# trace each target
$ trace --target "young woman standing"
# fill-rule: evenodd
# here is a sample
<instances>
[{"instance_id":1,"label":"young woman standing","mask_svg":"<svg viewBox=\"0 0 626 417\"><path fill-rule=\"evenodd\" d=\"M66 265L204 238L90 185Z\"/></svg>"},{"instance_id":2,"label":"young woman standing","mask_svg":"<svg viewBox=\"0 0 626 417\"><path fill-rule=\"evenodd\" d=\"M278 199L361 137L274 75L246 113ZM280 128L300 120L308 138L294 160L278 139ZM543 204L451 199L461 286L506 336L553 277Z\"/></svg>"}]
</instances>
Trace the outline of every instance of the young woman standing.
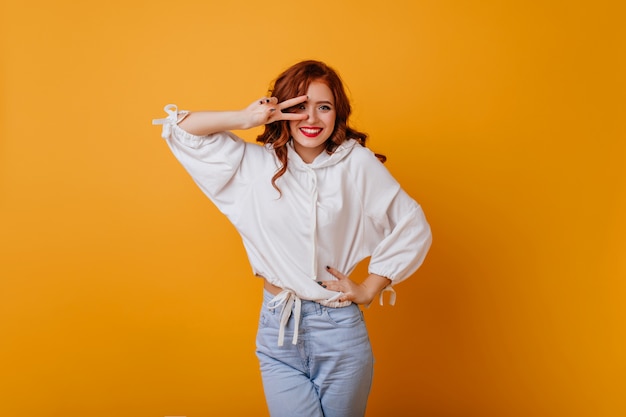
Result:
<instances>
[{"instance_id":1,"label":"young woman standing","mask_svg":"<svg viewBox=\"0 0 626 417\"><path fill-rule=\"evenodd\" d=\"M163 135L173 152L201 189L229 219L240 233L254 274L264 279L264 296L256 342L267 403L272 416L364 416L372 379L373 359L368 334L358 304L367 304L384 291L392 291L392 303L395 296L392 286L409 277L423 262L431 242L430 228L419 205L405 192L385 168L377 156L365 147L366 135L351 128L348 123L351 107L338 73L320 61L303 61L284 71L275 81L269 96L257 100L241 111L195 112L179 111L173 104L165 107L170 117L153 121L163 125ZM263 146L245 142L228 131L252 128L265 125L265 131L257 139ZM359 262L370 256L368 276L356 281L349 276Z\"/></svg>"}]
</instances>

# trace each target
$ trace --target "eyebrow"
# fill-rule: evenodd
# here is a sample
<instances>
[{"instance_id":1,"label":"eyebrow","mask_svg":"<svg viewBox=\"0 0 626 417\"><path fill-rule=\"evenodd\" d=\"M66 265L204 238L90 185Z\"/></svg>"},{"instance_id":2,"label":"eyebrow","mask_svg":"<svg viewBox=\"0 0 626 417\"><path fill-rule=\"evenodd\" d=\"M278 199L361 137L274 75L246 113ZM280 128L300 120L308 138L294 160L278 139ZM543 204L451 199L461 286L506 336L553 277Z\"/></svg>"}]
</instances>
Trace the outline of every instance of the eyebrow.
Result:
<instances>
[{"instance_id":1,"label":"eyebrow","mask_svg":"<svg viewBox=\"0 0 626 417\"><path fill-rule=\"evenodd\" d=\"M334 105L331 101L325 100L320 100L322 101L317 101L312 104L327 104Z\"/></svg>"}]
</instances>

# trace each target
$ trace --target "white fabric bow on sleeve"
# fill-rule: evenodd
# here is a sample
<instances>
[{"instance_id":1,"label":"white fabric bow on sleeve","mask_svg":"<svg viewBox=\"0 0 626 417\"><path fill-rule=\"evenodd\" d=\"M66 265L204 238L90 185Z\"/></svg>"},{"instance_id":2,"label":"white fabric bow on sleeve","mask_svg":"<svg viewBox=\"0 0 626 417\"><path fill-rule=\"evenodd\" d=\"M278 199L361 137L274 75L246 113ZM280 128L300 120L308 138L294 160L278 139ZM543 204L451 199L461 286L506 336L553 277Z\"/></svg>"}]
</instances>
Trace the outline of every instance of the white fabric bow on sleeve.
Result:
<instances>
[{"instance_id":1,"label":"white fabric bow on sleeve","mask_svg":"<svg viewBox=\"0 0 626 417\"><path fill-rule=\"evenodd\" d=\"M174 104L168 104L164 107L164 111L169 115L165 118L157 119L153 119L152 122L153 125L163 125L161 137L165 139L169 138L171 134L172 126L182 121L189 113L188 111L182 111L178 112L178 107Z\"/></svg>"}]
</instances>

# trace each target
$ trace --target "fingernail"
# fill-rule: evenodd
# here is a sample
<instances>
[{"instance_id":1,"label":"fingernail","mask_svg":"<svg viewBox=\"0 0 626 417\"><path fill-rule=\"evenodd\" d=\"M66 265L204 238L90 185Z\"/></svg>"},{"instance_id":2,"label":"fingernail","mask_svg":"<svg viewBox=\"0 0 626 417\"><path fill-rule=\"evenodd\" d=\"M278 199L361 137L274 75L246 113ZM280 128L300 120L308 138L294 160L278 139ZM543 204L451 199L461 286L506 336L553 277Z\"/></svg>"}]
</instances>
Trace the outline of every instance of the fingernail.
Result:
<instances>
[{"instance_id":1,"label":"fingernail","mask_svg":"<svg viewBox=\"0 0 626 417\"><path fill-rule=\"evenodd\" d=\"M324 288L327 288L327 286L322 284L323 289Z\"/></svg>"},{"instance_id":2,"label":"fingernail","mask_svg":"<svg viewBox=\"0 0 626 417\"><path fill-rule=\"evenodd\" d=\"M323 285L323 282L322 281L318 281L316 282L320 285Z\"/></svg>"},{"instance_id":3,"label":"fingernail","mask_svg":"<svg viewBox=\"0 0 626 417\"><path fill-rule=\"evenodd\" d=\"M330 266L326 266L326 269L330 269Z\"/></svg>"}]
</instances>

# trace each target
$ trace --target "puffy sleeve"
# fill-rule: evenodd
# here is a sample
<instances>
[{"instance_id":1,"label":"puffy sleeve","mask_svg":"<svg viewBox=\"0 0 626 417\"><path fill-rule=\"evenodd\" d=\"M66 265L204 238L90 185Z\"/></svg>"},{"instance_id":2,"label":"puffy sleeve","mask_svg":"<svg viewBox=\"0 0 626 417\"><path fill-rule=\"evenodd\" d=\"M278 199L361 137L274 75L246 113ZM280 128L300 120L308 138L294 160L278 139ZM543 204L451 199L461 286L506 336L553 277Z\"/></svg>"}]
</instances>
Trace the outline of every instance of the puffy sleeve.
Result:
<instances>
[{"instance_id":1,"label":"puffy sleeve","mask_svg":"<svg viewBox=\"0 0 626 417\"><path fill-rule=\"evenodd\" d=\"M383 238L374 249L370 259L369 272L386 277L392 280L392 285L399 283L414 273L422 264L431 245L432 237L430 227L420 206L403 190L399 188L391 200L384 214L373 221L379 224L386 231Z\"/></svg>"},{"instance_id":2,"label":"puffy sleeve","mask_svg":"<svg viewBox=\"0 0 626 417\"><path fill-rule=\"evenodd\" d=\"M198 136L188 133L178 125L187 115L188 111L179 111L175 105L169 104L164 109L169 114L167 118L153 120L153 124L163 125L162 136L166 141L174 155L187 171L199 187L222 211L227 212L229 207L234 207L238 191L247 182L238 176L246 147L246 142L230 132L220 132L205 136Z\"/></svg>"},{"instance_id":3,"label":"puffy sleeve","mask_svg":"<svg viewBox=\"0 0 626 417\"><path fill-rule=\"evenodd\" d=\"M403 190L400 185L384 166L369 150L362 148L368 154L363 162L360 178L356 181L361 183L363 209L365 214L366 238L372 248L368 272L389 278L394 285L404 280L414 273L422 264L431 245L431 230L420 205Z\"/></svg>"}]
</instances>

